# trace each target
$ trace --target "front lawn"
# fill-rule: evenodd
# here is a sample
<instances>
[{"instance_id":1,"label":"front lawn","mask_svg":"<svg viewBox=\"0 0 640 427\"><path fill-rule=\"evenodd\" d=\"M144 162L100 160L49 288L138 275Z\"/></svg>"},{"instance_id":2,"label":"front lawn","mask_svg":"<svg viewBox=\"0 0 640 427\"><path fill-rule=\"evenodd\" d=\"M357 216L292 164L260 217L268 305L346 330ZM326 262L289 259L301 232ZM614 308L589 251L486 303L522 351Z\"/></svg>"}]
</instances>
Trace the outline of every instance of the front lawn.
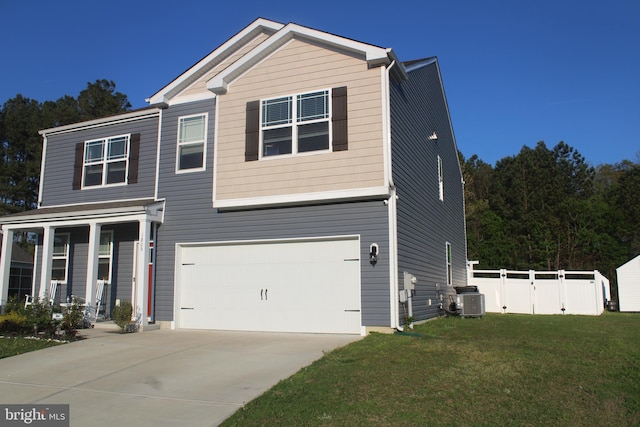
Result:
<instances>
[{"instance_id":1,"label":"front lawn","mask_svg":"<svg viewBox=\"0 0 640 427\"><path fill-rule=\"evenodd\" d=\"M85 324L83 308L76 300L63 310L58 306L53 307L46 301L35 300L25 307L24 301L11 297L2 309L3 314L0 314L0 358L8 357L57 345L65 341L71 341L77 339L77 331ZM53 313L61 313L54 318Z\"/></svg>"},{"instance_id":2,"label":"front lawn","mask_svg":"<svg viewBox=\"0 0 640 427\"><path fill-rule=\"evenodd\" d=\"M391 335L373 334L348 346L328 353L325 357L275 386L232 416L222 425L337 425L346 426L369 425L507 425L640 426L640 314L606 313L598 317L576 316L542 316L490 314L481 319L443 318L416 327L414 335Z\"/></svg>"},{"instance_id":3,"label":"front lawn","mask_svg":"<svg viewBox=\"0 0 640 427\"><path fill-rule=\"evenodd\" d=\"M0 337L0 359L3 358L17 355L54 346L61 344L62 342L58 341L39 339L34 339L27 337L15 336L17 337Z\"/></svg>"}]
</instances>

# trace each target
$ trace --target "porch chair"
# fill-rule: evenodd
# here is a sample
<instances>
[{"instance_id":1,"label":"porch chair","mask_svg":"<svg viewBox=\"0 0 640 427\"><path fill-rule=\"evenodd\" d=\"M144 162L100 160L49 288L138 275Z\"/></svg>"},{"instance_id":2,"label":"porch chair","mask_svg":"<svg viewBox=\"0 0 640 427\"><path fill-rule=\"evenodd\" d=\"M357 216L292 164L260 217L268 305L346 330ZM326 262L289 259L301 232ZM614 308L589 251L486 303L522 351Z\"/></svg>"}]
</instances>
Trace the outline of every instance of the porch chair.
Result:
<instances>
[{"instance_id":1,"label":"porch chair","mask_svg":"<svg viewBox=\"0 0 640 427\"><path fill-rule=\"evenodd\" d=\"M50 305L53 305L56 295L57 289L59 282L56 280L52 280L48 290L45 294L44 300L48 301ZM34 295L25 294L26 299L25 300L25 308L31 305L36 301L38 297Z\"/></svg>"},{"instance_id":2,"label":"porch chair","mask_svg":"<svg viewBox=\"0 0 640 427\"><path fill-rule=\"evenodd\" d=\"M105 280L97 280L96 289L96 300L95 307L88 305L85 307L85 311L84 315L86 323L89 323L94 328L103 300L103 296L105 284Z\"/></svg>"}]
</instances>

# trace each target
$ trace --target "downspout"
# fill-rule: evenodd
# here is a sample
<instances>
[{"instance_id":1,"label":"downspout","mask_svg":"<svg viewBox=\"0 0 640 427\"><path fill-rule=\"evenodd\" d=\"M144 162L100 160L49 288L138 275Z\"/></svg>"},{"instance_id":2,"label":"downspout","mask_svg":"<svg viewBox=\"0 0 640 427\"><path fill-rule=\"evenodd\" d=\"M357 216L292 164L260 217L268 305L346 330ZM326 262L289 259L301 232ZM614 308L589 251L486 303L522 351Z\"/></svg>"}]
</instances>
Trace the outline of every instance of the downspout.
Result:
<instances>
[{"instance_id":1,"label":"downspout","mask_svg":"<svg viewBox=\"0 0 640 427\"><path fill-rule=\"evenodd\" d=\"M402 331L403 327L399 324L398 303L399 292L397 244L397 199L396 188L393 180L392 165L391 130L390 95L390 71L396 63L394 59L386 69L384 83L384 100L383 115L384 137L386 145L386 156L387 160L386 169L389 188L389 198L387 203L389 219L389 254L390 276L390 324L392 328Z\"/></svg>"}]
</instances>

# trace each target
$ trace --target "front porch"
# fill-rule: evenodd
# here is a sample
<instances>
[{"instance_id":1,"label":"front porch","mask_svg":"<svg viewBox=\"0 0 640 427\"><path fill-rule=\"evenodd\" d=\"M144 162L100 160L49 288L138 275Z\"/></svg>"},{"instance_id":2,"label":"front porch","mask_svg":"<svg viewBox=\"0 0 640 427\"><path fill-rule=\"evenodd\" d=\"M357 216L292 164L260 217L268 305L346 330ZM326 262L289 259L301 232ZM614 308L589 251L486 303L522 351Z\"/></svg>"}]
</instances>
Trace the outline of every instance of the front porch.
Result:
<instances>
[{"instance_id":1,"label":"front porch","mask_svg":"<svg viewBox=\"0 0 640 427\"><path fill-rule=\"evenodd\" d=\"M0 218L2 226L2 257L0 261L0 306L7 302L10 264L12 244L15 232L24 231L38 235L34 259L34 270L31 294L42 300L52 299L54 303L67 304L75 297L81 297L88 306L94 307L101 297L105 317L109 316L110 311L119 301L130 300L134 308L134 318L139 320L140 329L145 329L154 319L154 264L153 241L157 227L163 220L164 202L151 199L43 208ZM52 282L56 284L56 295L50 295ZM98 296L96 290L104 285L104 291Z\"/></svg>"}]
</instances>

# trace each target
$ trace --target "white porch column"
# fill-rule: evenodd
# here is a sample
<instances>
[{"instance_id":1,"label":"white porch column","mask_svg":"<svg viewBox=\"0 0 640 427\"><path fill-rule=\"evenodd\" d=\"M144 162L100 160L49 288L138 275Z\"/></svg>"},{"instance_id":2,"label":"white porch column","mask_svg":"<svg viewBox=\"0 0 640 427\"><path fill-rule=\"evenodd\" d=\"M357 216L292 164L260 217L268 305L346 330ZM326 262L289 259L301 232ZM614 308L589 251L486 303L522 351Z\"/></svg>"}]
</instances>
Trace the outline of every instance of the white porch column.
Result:
<instances>
[{"instance_id":1,"label":"white porch column","mask_svg":"<svg viewBox=\"0 0 640 427\"><path fill-rule=\"evenodd\" d=\"M10 268L11 262L14 231L10 229L3 229L0 263L0 305L4 305L7 301L8 297L8 291L10 276Z\"/></svg>"},{"instance_id":2,"label":"white porch column","mask_svg":"<svg viewBox=\"0 0 640 427\"><path fill-rule=\"evenodd\" d=\"M94 308L96 301L96 289L98 274L99 252L101 225L95 222L90 223L89 238L87 264L86 289L85 297L87 304Z\"/></svg>"},{"instance_id":3,"label":"white porch column","mask_svg":"<svg viewBox=\"0 0 640 427\"><path fill-rule=\"evenodd\" d=\"M43 226L43 248L41 270L41 274L40 287L38 293L39 298L42 300L46 298L46 293L47 293L51 283L52 261L54 246L55 228L50 226Z\"/></svg>"},{"instance_id":4,"label":"white porch column","mask_svg":"<svg viewBox=\"0 0 640 427\"><path fill-rule=\"evenodd\" d=\"M134 315L140 318L142 329L148 324L148 303L149 275L148 266L150 261L149 250L151 231L151 221L145 219L139 221L139 240L137 262L136 282L134 310Z\"/></svg>"}]
</instances>

